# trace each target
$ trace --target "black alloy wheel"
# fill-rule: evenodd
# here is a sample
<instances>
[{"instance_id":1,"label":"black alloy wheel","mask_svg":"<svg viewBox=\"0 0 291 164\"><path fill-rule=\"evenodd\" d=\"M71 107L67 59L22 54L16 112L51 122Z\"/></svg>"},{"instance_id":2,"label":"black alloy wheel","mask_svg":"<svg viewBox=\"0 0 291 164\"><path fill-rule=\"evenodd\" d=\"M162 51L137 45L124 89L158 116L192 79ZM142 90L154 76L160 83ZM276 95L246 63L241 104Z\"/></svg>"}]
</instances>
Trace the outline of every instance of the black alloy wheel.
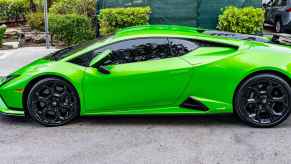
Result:
<instances>
[{"instance_id":1,"label":"black alloy wheel","mask_svg":"<svg viewBox=\"0 0 291 164\"><path fill-rule=\"evenodd\" d=\"M290 114L291 106L291 92L290 85L283 79L277 76L269 74L261 74L253 77L245 81L238 90L237 94L235 98L235 111L241 120L251 126L264 128L267 127L272 127L278 125L287 119Z\"/></svg>"},{"instance_id":2,"label":"black alloy wheel","mask_svg":"<svg viewBox=\"0 0 291 164\"><path fill-rule=\"evenodd\" d=\"M47 78L41 80L34 85L31 89L28 94L27 101L27 106L28 114L36 121L41 124L45 126L58 126L63 125L67 123L76 118L79 114L79 99L77 94L74 88L67 82L63 80L56 78Z\"/></svg>"}]
</instances>

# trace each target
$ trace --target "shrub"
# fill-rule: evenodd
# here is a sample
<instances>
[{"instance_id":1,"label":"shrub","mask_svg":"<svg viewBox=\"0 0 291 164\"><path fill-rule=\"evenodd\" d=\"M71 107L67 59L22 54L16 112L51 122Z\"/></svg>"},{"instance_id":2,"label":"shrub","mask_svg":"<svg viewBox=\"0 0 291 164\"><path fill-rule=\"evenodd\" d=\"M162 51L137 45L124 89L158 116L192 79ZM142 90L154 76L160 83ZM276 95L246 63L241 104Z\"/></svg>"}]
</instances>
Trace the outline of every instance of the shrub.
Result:
<instances>
[{"instance_id":1,"label":"shrub","mask_svg":"<svg viewBox=\"0 0 291 164\"><path fill-rule=\"evenodd\" d=\"M223 14L219 16L218 29L232 32L248 34L255 34L261 32L262 32L263 28L264 20L264 10L260 8L248 7L243 8L239 8L232 6L228 6L230 7L226 7L223 11Z\"/></svg>"},{"instance_id":2,"label":"shrub","mask_svg":"<svg viewBox=\"0 0 291 164\"><path fill-rule=\"evenodd\" d=\"M80 43L80 42L92 39L95 37L93 30L91 27L90 20L87 16L74 15L70 14L71 15L49 15L49 29L54 39L65 42L68 45Z\"/></svg>"},{"instance_id":3,"label":"shrub","mask_svg":"<svg viewBox=\"0 0 291 164\"><path fill-rule=\"evenodd\" d=\"M29 0L23 0L27 9L31 12L39 12L43 11L43 0L31 0L33 1Z\"/></svg>"},{"instance_id":4,"label":"shrub","mask_svg":"<svg viewBox=\"0 0 291 164\"><path fill-rule=\"evenodd\" d=\"M49 31L54 39L56 40L65 42L67 45L76 44L80 42L95 38L94 30L92 28L90 20L87 16L78 15L74 14L61 15L57 14L49 14ZM30 26L34 29L41 30L39 31L44 31L44 24L43 13L32 13L27 15L27 21Z\"/></svg>"},{"instance_id":5,"label":"shrub","mask_svg":"<svg viewBox=\"0 0 291 164\"><path fill-rule=\"evenodd\" d=\"M13 20L23 19L26 11L27 11L27 9L24 1L22 0L0 0L0 21L4 21Z\"/></svg>"},{"instance_id":6,"label":"shrub","mask_svg":"<svg viewBox=\"0 0 291 164\"><path fill-rule=\"evenodd\" d=\"M0 46L1 48L3 37L4 39L4 34L6 30L6 26L5 25L1 25L3 26L0 26Z\"/></svg>"},{"instance_id":7,"label":"shrub","mask_svg":"<svg viewBox=\"0 0 291 164\"><path fill-rule=\"evenodd\" d=\"M96 12L96 0L58 0L53 3L49 10L50 10L51 13L58 14L77 14L89 16L94 16Z\"/></svg>"},{"instance_id":8,"label":"shrub","mask_svg":"<svg viewBox=\"0 0 291 164\"><path fill-rule=\"evenodd\" d=\"M100 23L100 30L102 35L107 35L112 33L116 31L117 29L131 26L148 24L149 20L149 16L151 12L151 11L150 7L130 7L126 8L114 8L102 9L98 18Z\"/></svg>"},{"instance_id":9,"label":"shrub","mask_svg":"<svg viewBox=\"0 0 291 164\"><path fill-rule=\"evenodd\" d=\"M44 14L40 12L36 12L38 13L30 13L26 15L26 19L28 24L30 25L32 29L36 29L42 31L44 30Z\"/></svg>"}]
</instances>

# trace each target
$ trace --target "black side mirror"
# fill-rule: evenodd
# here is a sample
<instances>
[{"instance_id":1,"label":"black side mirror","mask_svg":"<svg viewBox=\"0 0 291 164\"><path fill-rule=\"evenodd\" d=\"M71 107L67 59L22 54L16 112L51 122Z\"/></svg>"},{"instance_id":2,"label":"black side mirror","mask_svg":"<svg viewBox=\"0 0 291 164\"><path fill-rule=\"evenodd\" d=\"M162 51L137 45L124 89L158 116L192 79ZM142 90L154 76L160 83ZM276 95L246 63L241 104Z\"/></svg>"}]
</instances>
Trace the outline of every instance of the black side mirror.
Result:
<instances>
[{"instance_id":1,"label":"black side mirror","mask_svg":"<svg viewBox=\"0 0 291 164\"><path fill-rule=\"evenodd\" d=\"M101 53L102 54L97 54L91 61L89 65L91 67L98 66L107 60L110 56L110 55L112 52L111 50L107 50Z\"/></svg>"},{"instance_id":2,"label":"black side mirror","mask_svg":"<svg viewBox=\"0 0 291 164\"><path fill-rule=\"evenodd\" d=\"M101 65L102 66L100 66L97 68L99 72L101 72L103 74L110 74L111 73L106 67Z\"/></svg>"}]
</instances>

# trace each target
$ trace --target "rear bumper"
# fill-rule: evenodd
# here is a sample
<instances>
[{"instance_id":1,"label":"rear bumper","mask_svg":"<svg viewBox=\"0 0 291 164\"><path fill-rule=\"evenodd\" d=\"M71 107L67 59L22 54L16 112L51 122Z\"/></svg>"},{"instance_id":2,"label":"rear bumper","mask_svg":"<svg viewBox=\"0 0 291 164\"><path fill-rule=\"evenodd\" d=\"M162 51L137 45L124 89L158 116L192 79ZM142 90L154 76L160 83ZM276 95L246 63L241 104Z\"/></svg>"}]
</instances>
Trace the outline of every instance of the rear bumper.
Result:
<instances>
[{"instance_id":1,"label":"rear bumper","mask_svg":"<svg viewBox=\"0 0 291 164\"><path fill-rule=\"evenodd\" d=\"M0 98L0 115L8 116L23 117L25 116L24 109L22 112L21 110L17 110L9 109L6 105L1 97Z\"/></svg>"}]
</instances>

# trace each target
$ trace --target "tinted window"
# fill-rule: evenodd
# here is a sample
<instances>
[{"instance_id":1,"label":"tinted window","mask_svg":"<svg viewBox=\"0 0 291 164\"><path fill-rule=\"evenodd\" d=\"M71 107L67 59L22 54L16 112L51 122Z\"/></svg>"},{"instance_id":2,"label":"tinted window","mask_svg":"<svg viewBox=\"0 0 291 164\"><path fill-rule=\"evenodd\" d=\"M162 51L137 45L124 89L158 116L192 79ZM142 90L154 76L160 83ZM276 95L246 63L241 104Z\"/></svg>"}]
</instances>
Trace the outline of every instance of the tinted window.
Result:
<instances>
[{"instance_id":1,"label":"tinted window","mask_svg":"<svg viewBox=\"0 0 291 164\"><path fill-rule=\"evenodd\" d=\"M276 0L274 5L277 6L286 6L287 4L287 0Z\"/></svg>"},{"instance_id":2,"label":"tinted window","mask_svg":"<svg viewBox=\"0 0 291 164\"><path fill-rule=\"evenodd\" d=\"M280 0L276 0L273 2L273 6L279 6L279 4Z\"/></svg>"},{"instance_id":3,"label":"tinted window","mask_svg":"<svg viewBox=\"0 0 291 164\"><path fill-rule=\"evenodd\" d=\"M143 39L140 39L128 40L104 47L95 51L96 54L100 53L106 50L112 50L111 58L107 63L106 61L105 65L114 64L120 64L137 62L150 60L167 58L171 55L169 45L167 39L157 38L147 38Z\"/></svg>"},{"instance_id":4,"label":"tinted window","mask_svg":"<svg viewBox=\"0 0 291 164\"><path fill-rule=\"evenodd\" d=\"M85 42L85 43L69 47L62 49L48 55L49 56L47 56L43 58L48 59L57 61L65 58L85 48L97 42L96 40L92 40L92 41Z\"/></svg>"},{"instance_id":5,"label":"tinted window","mask_svg":"<svg viewBox=\"0 0 291 164\"><path fill-rule=\"evenodd\" d=\"M144 38L142 39L138 39L128 40L112 44L98 49L93 52L90 52L81 56L75 58L70 62L80 65L84 66L88 66L91 60L97 55L107 50L112 50L111 58L106 62L103 65L121 64L137 62L145 61L150 60L155 60L168 58L181 56L195 50L200 47L235 47L231 45L226 45L218 43L214 43L205 41L194 40L190 39L172 38L167 39L161 38Z\"/></svg>"},{"instance_id":6,"label":"tinted window","mask_svg":"<svg viewBox=\"0 0 291 164\"><path fill-rule=\"evenodd\" d=\"M198 48L199 48L199 44L194 41L189 39L190 40L184 39L169 39L169 41L173 55L177 56L181 56L186 54Z\"/></svg>"}]
</instances>

